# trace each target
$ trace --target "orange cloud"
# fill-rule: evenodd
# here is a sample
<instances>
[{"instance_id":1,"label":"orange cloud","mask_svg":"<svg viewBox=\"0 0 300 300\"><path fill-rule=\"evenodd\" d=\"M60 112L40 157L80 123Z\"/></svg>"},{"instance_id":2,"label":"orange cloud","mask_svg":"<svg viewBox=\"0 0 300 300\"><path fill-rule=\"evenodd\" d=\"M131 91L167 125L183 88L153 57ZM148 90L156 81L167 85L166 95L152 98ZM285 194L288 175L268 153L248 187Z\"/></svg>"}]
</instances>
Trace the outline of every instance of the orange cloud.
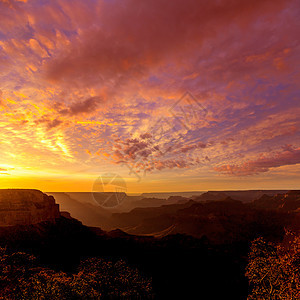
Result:
<instances>
[{"instance_id":1,"label":"orange cloud","mask_svg":"<svg viewBox=\"0 0 300 300\"><path fill-rule=\"evenodd\" d=\"M215 171L220 172L226 174L237 176L245 176L262 173L263 172L267 172L273 168L277 168L282 166L300 164L300 149L295 149L290 146L285 146L284 151L276 153L274 156L264 156L260 157L256 160L249 161L244 163L240 165L223 165L218 167L214 167Z\"/></svg>"}]
</instances>

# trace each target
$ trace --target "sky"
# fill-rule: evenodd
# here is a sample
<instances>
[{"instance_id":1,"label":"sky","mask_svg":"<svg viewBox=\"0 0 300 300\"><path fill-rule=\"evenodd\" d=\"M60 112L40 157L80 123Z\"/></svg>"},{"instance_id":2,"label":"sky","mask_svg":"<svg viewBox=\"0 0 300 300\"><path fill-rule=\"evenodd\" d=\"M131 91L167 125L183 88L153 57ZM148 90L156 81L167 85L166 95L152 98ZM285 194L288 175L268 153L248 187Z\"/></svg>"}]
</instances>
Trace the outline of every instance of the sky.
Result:
<instances>
[{"instance_id":1,"label":"sky","mask_svg":"<svg viewBox=\"0 0 300 300\"><path fill-rule=\"evenodd\" d=\"M0 0L0 188L35 188L45 191L91 191L97 178L119 177L124 179L128 193L246 189L300 189L300 100L299 71L300 3L296 0L171 0L70 0Z\"/></svg>"}]
</instances>

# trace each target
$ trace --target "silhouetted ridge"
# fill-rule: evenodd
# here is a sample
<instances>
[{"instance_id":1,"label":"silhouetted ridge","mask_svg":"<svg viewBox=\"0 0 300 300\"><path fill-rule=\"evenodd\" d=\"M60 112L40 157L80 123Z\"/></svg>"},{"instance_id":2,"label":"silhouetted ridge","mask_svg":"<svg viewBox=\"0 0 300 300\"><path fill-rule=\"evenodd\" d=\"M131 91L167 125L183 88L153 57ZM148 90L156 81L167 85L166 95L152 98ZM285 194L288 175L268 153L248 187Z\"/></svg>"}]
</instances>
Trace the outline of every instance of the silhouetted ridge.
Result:
<instances>
[{"instance_id":1,"label":"silhouetted ridge","mask_svg":"<svg viewBox=\"0 0 300 300\"><path fill-rule=\"evenodd\" d=\"M258 199L264 195L265 194L266 195L273 196L277 194L284 194L288 192L287 190L243 190L241 191L209 191L205 193L198 197L195 197L195 200L200 201L212 201L216 200L217 201L225 198L226 197L231 197L232 199L241 201L246 203Z\"/></svg>"}]
</instances>

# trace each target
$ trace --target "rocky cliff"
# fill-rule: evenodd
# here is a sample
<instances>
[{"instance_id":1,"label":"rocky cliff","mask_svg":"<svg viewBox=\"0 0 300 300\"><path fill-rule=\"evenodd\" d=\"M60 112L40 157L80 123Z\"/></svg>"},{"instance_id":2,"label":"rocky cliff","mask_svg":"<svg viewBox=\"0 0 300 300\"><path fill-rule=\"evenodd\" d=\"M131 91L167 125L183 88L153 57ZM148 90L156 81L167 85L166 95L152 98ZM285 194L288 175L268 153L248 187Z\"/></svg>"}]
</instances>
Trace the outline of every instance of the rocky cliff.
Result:
<instances>
[{"instance_id":1,"label":"rocky cliff","mask_svg":"<svg viewBox=\"0 0 300 300\"><path fill-rule=\"evenodd\" d=\"M264 195L260 198L254 201L250 204L254 207L259 209L276 210L282 211L289 212L295 211L300 212L300 191L298 190L293 190L283 194L278 194L273 196L265 195Z\"/></svg>"},{"instance_id":2,"label":"rocky cliff","mask_svg":"<svg viewBox=\"0 0 300 300\"><path fill-rule=\"evenodd\" d=\"M40 191L36 190L16 189L0 189L0 226L26 225L35 224L44 221L53 221L60 216L59 205L55 203L55 199L51 196L48 196Z\"/></svg>"}]
</instances>

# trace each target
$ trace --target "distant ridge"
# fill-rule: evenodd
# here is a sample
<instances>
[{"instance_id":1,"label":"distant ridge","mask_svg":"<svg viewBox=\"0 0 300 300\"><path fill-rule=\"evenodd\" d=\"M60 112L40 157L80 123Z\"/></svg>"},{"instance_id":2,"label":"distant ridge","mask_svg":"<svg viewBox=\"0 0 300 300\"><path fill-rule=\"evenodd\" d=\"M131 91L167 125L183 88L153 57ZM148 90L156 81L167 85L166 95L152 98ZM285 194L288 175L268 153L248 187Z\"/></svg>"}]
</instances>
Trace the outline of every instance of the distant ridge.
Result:
<instances>
[{"instance_id":1,"label":"distant ridge","mask_svg":"<svg viewBox=\"0 0 300 300\"><path fill-rule=\"evenodd\" d=\"M189 198L194 196L198 196L201 195L207 191L186 191L184 192L160 192L146 193L142 193L140 196L143 198L155 198L168 199L169 197L176 196L180 196Z\"/></svg>"},{"instance_id":2,"label":"distant ridge","mask_svg":"<svg viewBox=\"0 0 300 300\"><path fill-rule=\"evenodd\" d=\"M255 200L258 199L264 195L271 196L273 196L279 194L284 194L290 191L288 190L231 190L227 191L209 191L205 193L204 192L201 196L194 198L194 199L198 201L209 201L220 200L221 198L230 197L235 200L238 200L244 202L250 202Z\"/></svg>"}]
</instances>

